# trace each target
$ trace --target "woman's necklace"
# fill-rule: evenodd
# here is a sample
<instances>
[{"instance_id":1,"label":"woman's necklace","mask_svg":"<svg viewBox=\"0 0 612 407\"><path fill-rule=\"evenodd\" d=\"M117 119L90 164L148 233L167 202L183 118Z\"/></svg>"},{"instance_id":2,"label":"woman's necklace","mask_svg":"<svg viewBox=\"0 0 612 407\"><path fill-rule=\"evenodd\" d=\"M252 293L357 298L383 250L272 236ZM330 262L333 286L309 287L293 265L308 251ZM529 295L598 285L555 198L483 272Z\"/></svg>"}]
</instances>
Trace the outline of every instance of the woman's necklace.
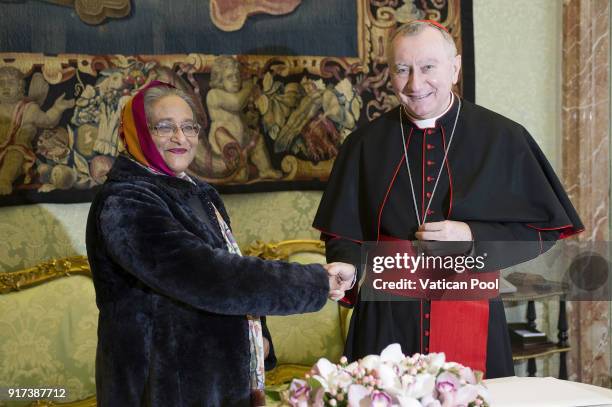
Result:
<instances>
[{"instance_id":1,"label":"woman's necklace","mask_svg":"<svg viewBox=\"0 0 612 407\"><path fill-rule=\"evenodd\" d=\"M404 108L403 104L399 111L400 117L400 123L404 152L406 167L408 172L412 195L414 207L419 227L426 222L427 216L436 191L437 186L443 169L446 162L448 153L454 136L457 123L462 104L461 99L457 98L459 104L448 144L445 150L443 160L439 171L430 197L424 215L422 223L419 212L415 194L415 191L411 174L410 166L408 160L406 141L404 131L402 112Z\"/></svg>"}]
</instances>

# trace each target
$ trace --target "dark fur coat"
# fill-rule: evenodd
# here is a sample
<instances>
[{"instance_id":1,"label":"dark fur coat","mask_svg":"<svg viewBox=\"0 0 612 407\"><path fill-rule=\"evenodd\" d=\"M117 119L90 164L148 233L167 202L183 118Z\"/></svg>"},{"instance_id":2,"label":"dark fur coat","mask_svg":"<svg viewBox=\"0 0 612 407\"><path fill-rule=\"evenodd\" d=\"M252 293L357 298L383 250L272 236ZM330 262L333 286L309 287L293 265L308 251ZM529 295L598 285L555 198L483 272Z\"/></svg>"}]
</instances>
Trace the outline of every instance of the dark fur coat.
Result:
<instances>
[{"instance_id":1,"label":"dark fur coat","mask_svg":"<svg viewBox=\"0 0 612 407\"><path fill-rule=\"evenodd\" d=\"M108 179L91 206L87 226L87 251L94 281L99 315L96 379L98 406L223 406L250 405L248 324L245 315L280 315L316 311L325 304L329 287L326 273L320 265L299 265L235 255L228 252L211 205L216 206L229 225L229 220L219 196L210 185L202 183L195 185L179 178L155 175L121 155L109 174ZM194 209L194 198L200 211Z\"/></svg>"}]
</instances>

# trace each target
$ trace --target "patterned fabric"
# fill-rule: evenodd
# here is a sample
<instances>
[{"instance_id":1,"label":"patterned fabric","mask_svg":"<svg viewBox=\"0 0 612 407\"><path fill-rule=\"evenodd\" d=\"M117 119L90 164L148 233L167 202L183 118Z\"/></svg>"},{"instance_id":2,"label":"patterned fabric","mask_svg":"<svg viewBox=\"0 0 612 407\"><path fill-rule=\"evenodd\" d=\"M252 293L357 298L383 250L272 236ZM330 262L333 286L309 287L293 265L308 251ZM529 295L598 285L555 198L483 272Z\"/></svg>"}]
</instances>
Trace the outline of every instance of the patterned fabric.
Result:
<instances>
[{"instance_id":1,"label":"patterned fabric","mask_svg":"<svg viewBox=\"0 0 612 407\"><path fill-rule=\"evenodd\" d=\"M22 128L24 114L28 108L33 102L25 100L19 102L15 107L10 120L4 123L0 122L0 132L6 131L8 135L3 141L0 136L0 163L1 165L7 153L12 150L17 151L22 154L24 160L22 165L22 169L25 175L25 182L29 182L31 179L29 171L36 161L36 158L33 153L20 142L18 140L18 135Z\"/></svg>"},{"instance_id":2,"label":"patterned fabric","mask_svg":"<svg viewBox=\"0 0 612 407\"><path fill-rule=\"evenodd\" d=\"M23 388L48 387L65 388L68 396L63 402L74 401L84 399L95 394L95 376L94 372L97 335L98 311L95 304L93 284L89 278L81 276L71 276L9 294L0 295L0 377L0 387L18 386ZM17 407L30 405L32 401L0 400L0 407Z\"/></svg>"},{"instance_id":3,"label":"patterned fabric","mask_svg":"<svg viewBox=\"0 0 612 407\"><path fill-rule=\"evenodd\" d=\"M462 78L457 90L468 99L474 99L472 12L471 1L404 2L385 0L328 0L324 17L314 2L302 1L293 13L273 17L265 27L244 21L254 3L271 2L267 0L245 2L220 0L214 4L224 4L223 11L174 5L170 11L156 3L122 21L114 21L123 29L88 30L54 7L19 2L6 10L9 38L0 38L0 44L10 43L16 54L6 54L3 65L17 68L22 72L26 86L19 100L34 94L43 114L64 111L58 123L48 128L36 127L36 143L30 147L36 157L29 182L21 176L12 179L12 190L0 196L0 206L46 202L84 202L91 199L120 151L119 123L123 105L154 79L169 83L193 96L202 128L199 146L189 172L194 178L211 183L224 192L262 192L323 188L341 145L348 134L392 108L398 100L387 84L388 70L379 56L386 54L386 40L391 32L401 24L414 19L431 18L450 32L462 54ZM48 21L71 26L71 37L80 39L61 46L56 40L41 60L41 43L31 39L49 30ZM124 40L131 32L139 32L139 55L130 55L133 47ZM163 20L168 30L162 33L157 30L149 36L151 18ZM287 12L298 0L279 0L273 3ZM138 150L137 136L129 151L139 158L152 159ZM133 116L137 107L135 98L127 109ZM217 27L241 29L228 35ZM195 41L182 41L184 31ZM69 54L81 54L77 64ZM43 22L38 15L48 16Z\"/></svg>"},{"instance_id":4,"label":"patterned fabric","mask_svg":"<svg viewBox=\"0 0 612 407\"><path fill-rule=\"evenodd\" d=\"M263 390L265 386L265 363L263 340L262 325L259 317L247 315L249 330L250 349L251 355L250 361L251 389ZM223 219L215 206L215 213L223 236L226 242L228 251L235 254L241 255L240 249L229 227Z\"/></svg>"},{"instance_id":5,"label":"patterned fabric","mask_svg":"<svg viewBox=\"0 0 612 407\"><path fill-rule=\"evenodd\" d=\"M166 164L156 147L149 131L145 113L144 100L144 96L147 90L153 87L173 87L172 85L158 81L152 81L149 85L143 88L132 98L127 102L122 111L121 121L120 136L128 152L136 161L157 173L174 176L175 174Z\"/></svg>"}]
</instances>

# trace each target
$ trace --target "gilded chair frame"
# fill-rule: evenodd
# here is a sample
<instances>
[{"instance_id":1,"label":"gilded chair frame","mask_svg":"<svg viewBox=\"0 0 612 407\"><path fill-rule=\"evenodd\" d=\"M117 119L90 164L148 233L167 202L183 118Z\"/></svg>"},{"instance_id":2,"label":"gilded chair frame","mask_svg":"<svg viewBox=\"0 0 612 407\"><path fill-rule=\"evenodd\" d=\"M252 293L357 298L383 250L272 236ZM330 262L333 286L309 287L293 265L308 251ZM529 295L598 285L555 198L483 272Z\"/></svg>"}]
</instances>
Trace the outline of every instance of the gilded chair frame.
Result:
<instances>
[{"instance_id":1,"label":"gilded chair frame","mask_svg":"<svg viewBox=\"0 0 612 407\"><path fill-rule=\"evenodd\" d=\"M0 295L14 293L52 281L61 278L77 275L81 275L91 278L91 272L87 257L83 256L74 256L58 259L48 260L26 269L9 272L0 272ZM47 400L37 400L32 402L29 406L46 407L95 407L97 404L95 395L85 399L71 402L63 403Z\"/></svg>"},{"instance_id":2,"label":"gilded chair frame","mask_svg":"<svg viewBox=\"0 0 612 407\"><path fill-rule=\"evenodd\" d=\"M64 258L45 261L27 269L0 273L0 295L18 292L33 287L38 286L57 279L78 275L85 276L91 278L91 272L87 257L83 256L73 256ZM270 260L281 260L288 261L292 255L300 253L316 253L325 256L325 246L322 241L311 239L298 239L264 243L259 240L244 250L244 254ZM271 386L281 385L296 377L301 377L309 371L310 367L299 365L285 364L268 373L266 377L266 385ZM85 399L66 403L62 403L49 400L36 400L31 403L30 407L95 407L97 404L95 395ZM346 334L346 327L350 318L350 313L348 309L340 306L340 321L342 332Z\"/></svg>"}]
</instances>

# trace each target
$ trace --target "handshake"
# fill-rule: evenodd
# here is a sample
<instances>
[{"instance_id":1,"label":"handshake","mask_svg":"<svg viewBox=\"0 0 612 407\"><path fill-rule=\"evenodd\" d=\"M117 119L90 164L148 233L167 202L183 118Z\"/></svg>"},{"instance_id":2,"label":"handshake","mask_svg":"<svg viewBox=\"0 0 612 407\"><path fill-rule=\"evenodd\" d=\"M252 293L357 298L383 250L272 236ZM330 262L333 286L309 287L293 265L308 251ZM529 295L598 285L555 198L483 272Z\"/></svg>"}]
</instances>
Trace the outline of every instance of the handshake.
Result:
<instances>
[{"instance_id":1,"label":"handshake","mask_svg":"<svg viewBox=\"0 0 612 407\"><path fill-rule=\"evenodd\" d=\"M328 298L334 301L337 301L345 296L345 291L352 289L356 281L356 268L351 264L339 262L328 263L323 266L327 272L329 280L329 293Z\"/></svg>"}]
</instances>

